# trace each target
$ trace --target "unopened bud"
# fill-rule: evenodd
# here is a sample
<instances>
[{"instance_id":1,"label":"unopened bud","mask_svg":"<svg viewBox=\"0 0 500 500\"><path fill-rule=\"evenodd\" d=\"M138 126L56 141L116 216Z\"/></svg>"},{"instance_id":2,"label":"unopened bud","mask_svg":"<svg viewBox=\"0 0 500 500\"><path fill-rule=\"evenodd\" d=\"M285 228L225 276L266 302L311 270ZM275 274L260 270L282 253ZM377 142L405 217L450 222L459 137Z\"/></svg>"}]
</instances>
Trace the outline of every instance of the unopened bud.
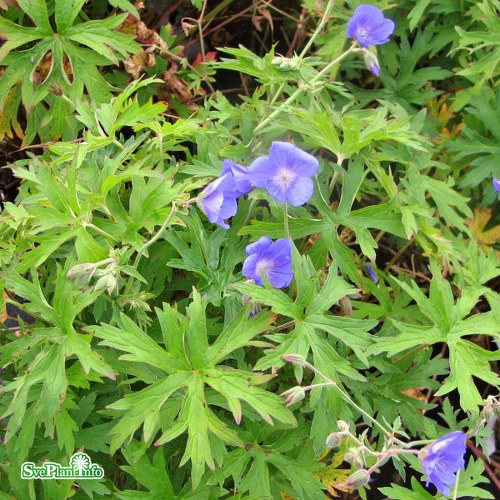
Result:
<instances>
[{"instance_id":1,"label":"unopened bud","mask_svg":"<svg viewBox=\"0 0 500 500\"><path fill-rule=\"evenodd\" d=\"M364 461L360 455L360 454L357 448L350 448L346 454L345 453L344 460L347 462L358 468L360 468L364 466Z\"/></svg>"},{"instance_id":2,"label":"unopened bud","mask_svg":"<svg viewBox=\"0 0 500 500\"><path fill-rule=\"evenodd\" d=\"M353 473L347 480L345 484L348 488L358 488L368 483L370 479L370 475L367 470L361 469Z\"/></svg>"},{"instance_id":3,"label":"unopened bud","mask_svg":"<svg viewBox=\"0 0 500 500\"><path fill-rule=\"evenodd\" d=\"M112 275L108 274L101 277L96 283L94 287L95 290L97 291L102 289L105 288L109 295L112 295L114 291L118 288L118 283L116 278Z\"/></svg>"},{"instance_id":4,"label":"unopened bud","mask_svg":"<svg viewBox=\"0 0 500 500\"><path fill-rule=\"evenodd\" d=\"M295 365L303 366L305 362L305 358L302 356L298 354L287 354L283 356L284 360L291 363Z\"/></svg>"},{"instance_id":5,"label":"unopened bud","mask_svg":"<svg viewBox=\"0 0 500 500\"><path fill-rule=\"evenodd\" d=\"M329 434L326 440L326 446L331 449L335 449L339 447L343 439L344 435L343 433L338 432Z\"/></svg>"},{"instance_id":6,"label":"unopened bud","mask_svg":"<svg viewBox=\"0 0 500 500\"><path fill-rule=\"evenodd\" d=\"M96 269L95 264L91 263L84 263L73 266L67 274L67 279L74 279L72 278L80 279L86 283L90 280Z\"/></svg>"},{"instance_id":7,"label":"unopened bud","mask_svg":"<svg viewBox=\"0 0 500 500\"><path fill-rule=\"evenodd\" d=\"M304 399L306 394L305 390L301 387L300 386L296 386L282 393L281 396L286 396L285 402L286 406L289 406Z\"/></svg>"},{"instance_id":8,"label":"unopened bud","mask_svg":"<svg viewBox=\"0 0 500 500\"><path fill-rule=\"evenodd\" d=\"M363 49L363 55L366 66L377 78L380 74L380 68L377 55L376 48L375 50L374 46L372 50L368 49Z\"/></svg>"},{"instance_id":9,"label":"unopened bud","mask_svg":"<svg viewBox=\"0 0 500 500\"><path fill-rule=\"evenodd\" d=\"M339 300L339 304L343 311L343 312L349 316L352 316L353 310L352 303L351 299L347 296L344 297L343 297Z\"/></svg>"},{"instance_id":10,"label":"unopened bud","mask_svg":"<svg viewBox=\"0 0 500 500\"><path fill-rule=\"evenodd\" d=\"M275 56L271 62L272 65L276 67L282 71L292 71L298 69L300 63L300 59L298 57L290 58L285 57L281 56Z\"/></svg>"},{"instance_id":11,"label":"unopened bud","mask_svg":"<svg viewBox=\"0 0 500 500\"><path fill-rule=\"evenodd\" d=\"M500 403L498 399L493 396L487 396L489 397L485 400L485 404L481 413L484 417L486 421L489 421L496 417L500 418Z\"/></svg>"},{"instance_id":12,"label":"unopened bud","mask_svg":"<svg viewBox=\"0 0 500 500\"><path fill-rule=\"evenodd\" d=\"M337 420L337 422L336 422L339 432L340 432L344 433L349 432L349 424L346 422L342 420Z\"/></svg>"}]
</instances>

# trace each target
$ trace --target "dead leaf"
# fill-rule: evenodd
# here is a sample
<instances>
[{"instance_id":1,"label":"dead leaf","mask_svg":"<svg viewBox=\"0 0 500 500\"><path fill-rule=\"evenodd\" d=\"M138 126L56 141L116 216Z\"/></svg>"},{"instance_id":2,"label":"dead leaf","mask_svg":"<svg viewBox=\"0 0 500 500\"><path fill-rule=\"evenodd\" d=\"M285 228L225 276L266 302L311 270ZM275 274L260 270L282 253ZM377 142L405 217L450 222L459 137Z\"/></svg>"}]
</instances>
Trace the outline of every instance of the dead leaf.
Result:
<instances>
[{"instance_id":1,"label":"dead leaf","mask_svg":"<svg viewBox=\"0 0 500 500\"><path fill-rule=\"evenodd\" d=\"M426 402L427 400L426 396L422 393L420 389L416 388L411 388L409 389L405 389L401 390L401 393L419 401Z\"/></svg>"},{"instance_id":2,"label":"dead leaf","mask_svg":"<svg viewBox=\"0 0 500 500\"><path fill-rule=\"evenodd\" d=\"M123 62L125 70L128 74L132 75L134 79L139 79L142 74L144 69L155 66L156 62L156 58L154 54L147 51L143 50L131 56L124 59Z\"/></svg>"},{"instance_id":3,"label":"dead leaf","mask_svg":"<svg viewBox=\"0 0 500 500\"><path fill-rule=\"evenodd\" d=\"M0 309L0 324L4 324L8 317L7 312L6 303L3 303L1 308ZM2 292L2 296L4 299L8 299L9 298L5 291Z\"/></svg>"}]
</instances>

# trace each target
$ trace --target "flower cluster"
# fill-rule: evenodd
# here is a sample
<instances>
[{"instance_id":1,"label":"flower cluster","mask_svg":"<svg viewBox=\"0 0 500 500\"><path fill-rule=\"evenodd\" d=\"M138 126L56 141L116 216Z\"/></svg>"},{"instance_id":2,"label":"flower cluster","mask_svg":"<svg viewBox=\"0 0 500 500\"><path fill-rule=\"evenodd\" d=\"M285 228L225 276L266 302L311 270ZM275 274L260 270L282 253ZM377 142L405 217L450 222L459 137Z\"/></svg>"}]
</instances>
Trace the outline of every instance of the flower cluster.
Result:
<instances>
[{"instance_id":1,"label":"flower cluster","mask_svg":"<svg viewBox=\"0 0 500 500\"><path fill-rule=\"evenodd\" d=\"M200 198L200 205L210 222L215 223L228 230L229 226L225 221L235 215L237 211L237 199L247 194L255 187L266 188L271 197L281 202L296 206L302 205L309 200L313 192L313 185L312 178L318 169L318 162L314 157L288 142L273 142L268 155L256 159L248 169L229 160L224 161L219 178L207 186Z\"/></svg>"},{"instance_id":2,"label":"flower cluster","mask_svg":"<svg viewBox=\"0 0 500 500\"><path fill-rule=\"evenodd\" d=\"M228 230L229 226L225 221L237 213L237 199L247 194L254 188L266 188L270 196L278 201L294 206L304 205L312 196L314 188L312 179L319 167L317 159L292 144L278 141L272 143L268 156L259 157L248 168L228 160L224 161L219 178L209 184L201 195L199 205L210 221ZM264 275L277 288L288 287L293 278L291 251L291 241L287 239L280 239L274 242L268 237L263 237L246 248L247 257L242 270L243 275L254 280L258 285L263 285L262 276Z\"/></svg>"}]
</instances>

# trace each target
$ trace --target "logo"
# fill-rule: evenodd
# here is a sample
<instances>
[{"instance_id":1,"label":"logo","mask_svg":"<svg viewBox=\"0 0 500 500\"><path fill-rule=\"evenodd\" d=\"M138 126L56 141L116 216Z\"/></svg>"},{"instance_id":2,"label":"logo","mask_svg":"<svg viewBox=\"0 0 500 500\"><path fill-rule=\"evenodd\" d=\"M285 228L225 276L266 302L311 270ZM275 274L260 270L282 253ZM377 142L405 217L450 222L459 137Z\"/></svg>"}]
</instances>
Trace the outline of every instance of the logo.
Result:
<instances>
[{"instance_id":1,"label":"logo","mask_svg":"<svg viewBox=\"0 0 500 500\"><path fill-rule=\"evenodd\" d=\"M72 480L93 479L99 479L104 477L104 470L99 464L92 464L90 457L85 453L79 452L72 455L69 466L65 467L53 462L46 462L37 467L33 462L24 462L21 467L21 479L68 479Z\"/></svg>"}]
</instances>

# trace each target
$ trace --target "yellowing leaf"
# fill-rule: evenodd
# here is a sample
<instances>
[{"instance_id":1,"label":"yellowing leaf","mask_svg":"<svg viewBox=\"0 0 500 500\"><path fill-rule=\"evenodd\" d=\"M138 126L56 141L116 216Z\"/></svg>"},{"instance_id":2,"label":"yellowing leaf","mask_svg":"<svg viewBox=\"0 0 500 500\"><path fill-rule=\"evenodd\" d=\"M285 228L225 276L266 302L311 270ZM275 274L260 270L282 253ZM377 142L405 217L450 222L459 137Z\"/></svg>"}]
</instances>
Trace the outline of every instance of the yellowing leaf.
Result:
<instances>
[{"instance_id":1,"label":"yellowing leaf","mask_svg":"<svg viewBox=\"0 0 500 500\"><path fill-rule=\"evenodd\" d=\"M335 488L345 492L349 491L348 489L343 487L339 489L339 485L344 484L347 480L351 473L350 469L338 469L336 464L334 463L327 466L314 473L314 476L322 482L327 488L328 493L334 497L339 497L339 495Z\"/></svg>"},{"instance_id":2,"label":"yellowing leaf","mask_svg":"<svg viewBox=\"0 0 500 500\"><path fill-rule=\"evenodd\" d=\"M341 491L347 492L349 490L345 488L339 488L339 485L344 484L347 480L351 473L351 469L341 469L337 467L344 461L346 450L340 450L332 456L331 463L313 474L314 476L322 482L327 488L327 490L331 496L335 497L339 496L338 492L334 489L334 487ZM321 460L325 458L331 450L328 450L322 455Z\"/></svg>"},{"instance_id":3,"label":"yellowing leaf","mask_svg":"<svg viewBox=\"0 0 500 500\"><path fill-rule=\"evenodd\" d=\"M500 241L500 224L490 229L486 230L485 229L492 216L491 208L482 209L478 207L475 209L474 218L470 219L467 219L468 226L481 248L488 250L488 247L497 243Z\"/></svg>"}]
</instances>

